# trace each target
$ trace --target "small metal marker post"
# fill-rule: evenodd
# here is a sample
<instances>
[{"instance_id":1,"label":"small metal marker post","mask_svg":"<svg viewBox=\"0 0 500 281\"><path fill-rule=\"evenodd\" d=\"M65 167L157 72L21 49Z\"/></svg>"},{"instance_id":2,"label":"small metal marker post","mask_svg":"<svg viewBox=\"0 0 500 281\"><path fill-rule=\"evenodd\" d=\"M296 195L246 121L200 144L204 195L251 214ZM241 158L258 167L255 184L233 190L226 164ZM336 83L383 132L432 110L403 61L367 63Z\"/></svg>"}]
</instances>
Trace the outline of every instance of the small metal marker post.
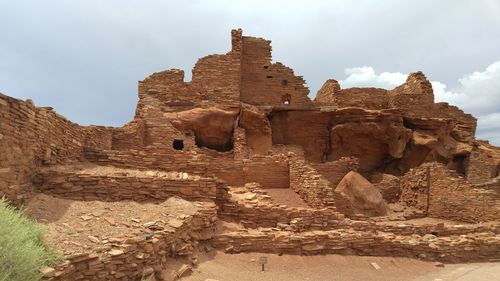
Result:
<instances>
[{"instance_id":1,"label":"small metal marker post","mask_svg":"<svg viewBox=\"0 0 500 281\"><path fill-rule=\"evenodd\" d=\"M259 263L260 263L262 267L262 271L264 271L265 268L265 264L267 264L267 256L261 256L259 259Z\"/></svg>"}]
</instances>

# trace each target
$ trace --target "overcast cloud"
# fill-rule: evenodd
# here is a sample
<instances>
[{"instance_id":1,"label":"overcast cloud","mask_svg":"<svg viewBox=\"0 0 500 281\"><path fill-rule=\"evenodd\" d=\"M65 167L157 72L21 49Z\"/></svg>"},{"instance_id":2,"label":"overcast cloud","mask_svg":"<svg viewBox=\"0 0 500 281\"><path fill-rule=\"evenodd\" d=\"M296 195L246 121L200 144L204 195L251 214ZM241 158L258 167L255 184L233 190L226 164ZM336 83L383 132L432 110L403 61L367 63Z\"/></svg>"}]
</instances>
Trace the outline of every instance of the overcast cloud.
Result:
<instances>
[{"instance_id":1,"label":"overcast cloud","mask_svg":"<svg viewBox=\"0 0 500 281\"><path fill-rule=\"evenodd\" d=\"M30 1L22 0L0 0L0 92L23 99L32 98L36 104L53 106L58 112L81 124L96 124L120 126L132 118L137 98L137 82L153 72L171 68L183 68L189 81L192 67L198 58L213 53L226 53L230 47L230 29L241 27L246 35L262 37L273 40L273 58L295 69L296 74L304 76L313 95L326 79L335 78L350 86L392 87L405 79L407 73L422 70L433 83L438 101L448 101L479 117L478 135L500 145L499 125L500 121L500 0L460 0L436 1L432 0L286 1L203 1L61 0Z\"/></svg>"}]
</instances>

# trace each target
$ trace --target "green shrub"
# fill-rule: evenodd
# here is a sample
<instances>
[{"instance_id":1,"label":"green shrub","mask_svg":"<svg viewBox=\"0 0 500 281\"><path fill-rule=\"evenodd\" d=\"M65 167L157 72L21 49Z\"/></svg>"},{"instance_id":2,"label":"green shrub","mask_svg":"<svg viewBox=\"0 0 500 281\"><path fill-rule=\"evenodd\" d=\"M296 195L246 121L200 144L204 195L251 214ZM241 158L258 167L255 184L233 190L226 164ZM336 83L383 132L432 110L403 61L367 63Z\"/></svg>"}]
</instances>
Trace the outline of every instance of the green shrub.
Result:
<instances>
[{"instance_id":1,"label":"green shrub","mask_svg":"<svg viewBox=\"0 0 500 281\"><path fill-rule=\"evenodd\" d=\"M36 222L28 218L24 213L10 206L4 198L0 198L0 281L35 281L41 279L41 274L38 270L43 266L48 266L61 259L61 255L56 251L48 246L44 241L44 231Z\"/></svg>"}]
</instances>

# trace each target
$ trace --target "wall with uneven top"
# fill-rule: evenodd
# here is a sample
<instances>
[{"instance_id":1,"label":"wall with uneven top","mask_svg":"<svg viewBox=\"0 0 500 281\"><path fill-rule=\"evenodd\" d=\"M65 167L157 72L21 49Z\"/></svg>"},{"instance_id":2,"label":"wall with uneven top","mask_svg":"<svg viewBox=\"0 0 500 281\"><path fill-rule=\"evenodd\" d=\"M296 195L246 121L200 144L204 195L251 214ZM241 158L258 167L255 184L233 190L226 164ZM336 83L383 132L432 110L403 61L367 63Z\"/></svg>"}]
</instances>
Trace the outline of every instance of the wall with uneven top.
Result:
<instances>
[{"instance_id":1,"label":"wall with uneven top","mask_svg":"<svg viewBox=\"0 0 500 281\"><path fill-rule=\"evenodd\" d=\"M470 154L466 159L466 165L465 172L467 181L473 184L481 184L491 182L493 178L498 177L497 165L494 161L492 155L488 155L488 150L479 148L480 147L474 147Z\"/></svg>"},{"instance_id":2,"label":"wall with uneven top","mask_svg":"<svg viewBox=\"0 0 500 281\"><path fill-rule=\"evenodd\" d=\"M241 101L253 105L279 105L292 106L299 105L306 106L312 104L308 97L309 91L305 84L305 80L299 76L295 76L294 71L281 63L271 63L271 48L270 41L261 38L247 37L243 37L243 43L241 67Z\"/></svg>"},{"instance_id":3,"label":"wall with uneven top","mask_svg":"<svg viewBox=\"0 0 500 281\"><path fill-rule=\"evenodd\" d=\"M63 167L53 167L40 169L33 181L37 189L42 192L76 200L95 200L116 201L123 200L148 201L163 200L173 196L178 196L188 200L215 199L216 195L216 179L190 175L186 173L168 173L156 171L144 171L106 167L89 167L65 166Z\"/></svg>"},{"instance_id":4,"label":"wall with uneven top","mask_svg":"<svg viewBox=\"0 0 500 281\"><path fill-rule=\"evenodd\" d=\"M422 72L409 73L405 83L388 92L389 98L389 107L408 109L408 113L427 113L434 105L434 98L432 86L425 76Z\"/></svg>"},{"instance_id":5,"label":"wall with uneven top","mask_svg":"<svg viewBox=\"0 0 500 281\"><path fill-rule=\"evenodd\" d=\"M475 186L469 183L452 171L442 165L434 164L430 169L430 183L428 216L446 219L475 223L479 222L496 221L500 218L500 184L489 186Z\"/></svg>"},{"instance_id":6,"label":"wall with uneven top","mask_svg":"<svg viewBox=\"0 0 500 281\"><path fill-rule=\"evenodd\" d=\"M329 206L335 206L334 190L336 186L335 186L304 160L299 157L294 157L289 161L290 169L290 188L294 191L309 205L313 207L318 208Z\"/></svg>"},{"instance_id":7,"label":"wall with uneven top","mask_svg":"<svg viewBox=\"0 0 500 281\"><path fill-rule=\"evenodd\" d=\"M191 82L184 82L184 70L173 69L152 74L138 84L139 99L136 110L135 120L142 120L145 125L145 145L152 145L157 144L165 145L172 139L167 137L174 135L178 137L183 137L169 125L170 121L163 114L169 112L175 112L192 109L198 107L218 106L226 108L238 108L240 101L240 94L242 37L241 30L232 30L232 49L226 54L214 54L199 59L194 67Z\"/></svg>"},{"instance_id":8,"label":"wall with uneven top","mask_svg":"<svg viewBox=\"0 0 500 281\"><path fill-rule=\"evenodd\" d=\"M442 164L434 162L430 163L426 163L419 167L412 169L402 177L400 182L401 194L400 201L404 206L416 208L421 216L425 216L450 220L473 223L492 221L498 220L500 216L500 189L495 184L481 186L468 183L462 176L447 168Z\"/></svg>"},{"instance_id":9,"label":"wall with uneven top","mask_svg":"<svg viewBox=\"0 0 500 281\"><path fill-rule=\"evenodd\" d=\"M232 188L222 187L218 190L217 203L219 207L218 213L218 217L227 221L235 221L246 227L252 228L263 227L276 227L294 231L321 230L337 228L344 215L340 213L333 207L320 209L299 207L289 207L285 205L274 202L266 192L265 190L250 184L240 188Z\"/></svg>"},{"instance_id":10,"label":"wall with uneven top","mask_svg":"<svg viewBox=\"0 0 500 281\"><path fill-rule=\"evenodd\" d=\"M64 261L55 266L51 273L51 280L66 281L88 280L93 281L103 280L118 281L141 280L152 275L159 277L162 270L166 268L172 268L168 261L169 258L190 257L197 248L199 243L211 239L215 232L216 212L215 206L211 204L185 220L183 224L172 231L163 230L155 232L151 239L139 236L130 236L110 238L111 243L101 247L99 251L94 251L66 256Z\"/></svg>"},{"instance_id":11,"label":"wall with uneven top","mask_svg":"<svg viewBox=\"0 0 500 281\"><path fill-rule=\"evenodd\" d=\"M51 164L60 163L71 160L82 159L84 147L91 147L97 149L111 149L112 128L93 126L83 127L69 121L49 108L43 107L37 107L30 101L23 101L0 94L0 147L4 148L0 154L0 196L5 196L12 200L20 199L22 191L24 185L29 183L31 177L38 166L45 164Z\"/></svg>"},{"instance_id":12,"label":"wall with uneven top","mask_svg":"<svg viewBox=\"0 0 500 281\"><path fill-rule=\"evenodd\" d=\"M310 255L315 254L334 254L376 256L399 256L427 260L448 262L497 261L500 257L500 236L487 233L471 233L466 236L436 236L431 234L421 235L416 234L398 235L390 232L370 231L355 231L351 229L342 229L323 231L313 231L300 233L281 231L274 231L270 229L261 229L250 232L242 231L227 232L218 234L214 237L215 247L230 253L251 252Z\"/></svg>"},{"instance_id":13,"label":"wall with uneven top","mask_svg":"<svg viewBox=\"0 0 500 281\"><path fill-rule=\"evenodd\" d=\"M425 166L411 169L401 177L400 184L400 190L401 194L399 200L403 206L413 208L415 211L414 217L423 217L427 215L428 206L429 198L429 168Z\"/></svg>"},{"instance_id":14,"label":"wall with uneven top","mask_svg":"<svg viewBox=\"0 0 500 281\"><path fill-rule=\"evenodd\" d=\"M116 150L94 151L90 150L85 153L88 160L97 164L102 165L145 170L146 169L153 169L165 171L185 172L196 175L211 176L215 176L229 185L243 185L249 182L256 182L267 188L281 188L289 186L289 172L288 163L272 157L258 156L250 159L240 160L235 160L230 153L226 153L212 152L212 154L192 154L188 152L172 152L161 149L149 147L141 150L132 150L120 151Z\"/></svg>"},{"instance_id":15,"label":"wall with uneven top","mask_svg":"<svg viewBox=\"0 0 500 281\"><path fill-rule=\"evenodd\" d=\"M144 146L145 132L144 122L139 119L128 123L124 126L120 128L116 128L113 130L112 141L112 149L116 149L121 150L126 149L139 148Z\"/></svg>"},{"instance_id":16,"label":"wall with uneven top","mask_svg":"<svg viewBox=\"0 0 500 281\"><path fill-rule=\"evenodd\" d=\"M387 93L388 91L384 89L374 88L352 88L340 89L339 83L334 80L328 80L318 92L318 95L315 100L319 105L329 105L339 107L359 107L367 109L388 109L388 102L389 98Z\"/></svg>"}]
</instances>

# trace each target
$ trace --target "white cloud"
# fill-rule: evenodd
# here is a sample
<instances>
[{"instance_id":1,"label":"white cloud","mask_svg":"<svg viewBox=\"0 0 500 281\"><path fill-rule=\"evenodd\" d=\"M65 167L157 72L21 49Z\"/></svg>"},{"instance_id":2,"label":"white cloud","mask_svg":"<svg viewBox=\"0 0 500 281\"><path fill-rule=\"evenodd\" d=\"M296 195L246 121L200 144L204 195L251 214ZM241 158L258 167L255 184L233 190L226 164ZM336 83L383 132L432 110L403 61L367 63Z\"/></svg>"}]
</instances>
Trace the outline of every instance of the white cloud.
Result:
<instances>
[{"instance_id":1,"label":"white cloud","mask_svg":"<svg viewBox=\"0 0 500 281\"><path fill-rule=\"evenodd\" d=\"M345 73L349 76L344 80L339 81L342 88L357 87L374 87L390 89L405 82L407 75L399 72L384 72L380 74L376 74L373 68L369 66L362 66L364 67L349 68L345 69Z\"/></svg>"},{"instance_id":2,"label":"white cloud","mask_svg":"<svg viewBox=\"0 0 500 281\"><path fill-rule=\"evenodd\" d=\"M447 85L438 81L431 81L433 88L436 102L446 102L459 107L466 112L474 115L478 120L477 138L485 139L496 145L500 145L500 60L488 66L484 71L479 71L466 75L458 80L458 87L452 89L448 89ZM406 80L407 74L403 74L399 72L385 72L377 74L373 68L369 66L353 68L346 69L345 73L349 76L345 79L340 81L342 88L355 87L376 87L388 89L392 89L401 84Z\"/></svg>"}]
</instances>

